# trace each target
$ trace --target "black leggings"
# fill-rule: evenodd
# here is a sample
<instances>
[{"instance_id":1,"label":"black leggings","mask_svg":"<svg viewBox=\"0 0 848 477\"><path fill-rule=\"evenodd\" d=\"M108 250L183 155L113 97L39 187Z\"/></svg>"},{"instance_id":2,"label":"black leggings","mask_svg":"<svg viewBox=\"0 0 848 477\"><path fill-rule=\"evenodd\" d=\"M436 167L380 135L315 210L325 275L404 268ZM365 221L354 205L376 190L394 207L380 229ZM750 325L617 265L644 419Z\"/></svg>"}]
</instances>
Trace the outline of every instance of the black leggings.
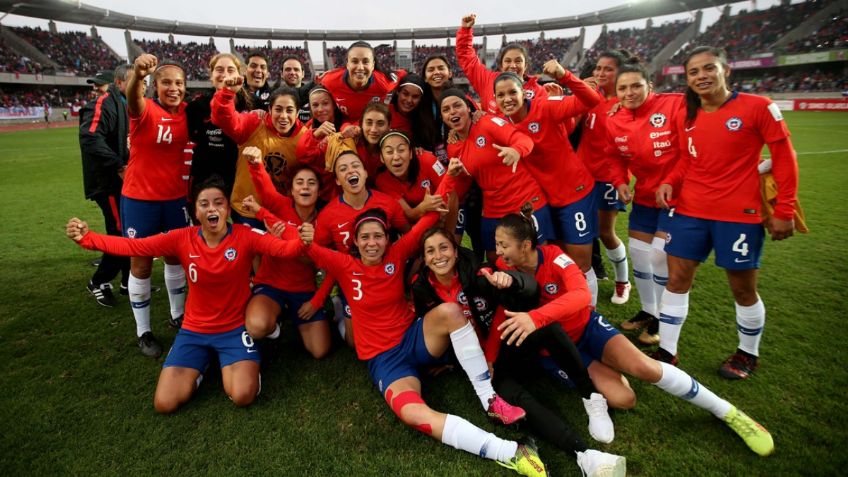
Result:
<instances>
[{"instance_id":1,"label":"black leggings","mask_svg":"<svg viewBox=\"0 0 848 477\"><path fill-rule=\"evenodd\" d=\"M493 384L496 391L501 397L511 404L522 407L527 412L527 421L532 431L544 439L553 443L563 450L571 453L584 451L588 448L585 443L573 430L566 421L542 404L529 392L525 389L520 379L526 375L528 367L538 366L539 352L543 349L547 350L559 368L567 373L583 397L587 398L596 391L583 364L579 353L571 340L558 323L553 323L530 334L520 347L512 346L502 343L498 357L494 365L494 375Z\"/></svg>"}]
</instances>

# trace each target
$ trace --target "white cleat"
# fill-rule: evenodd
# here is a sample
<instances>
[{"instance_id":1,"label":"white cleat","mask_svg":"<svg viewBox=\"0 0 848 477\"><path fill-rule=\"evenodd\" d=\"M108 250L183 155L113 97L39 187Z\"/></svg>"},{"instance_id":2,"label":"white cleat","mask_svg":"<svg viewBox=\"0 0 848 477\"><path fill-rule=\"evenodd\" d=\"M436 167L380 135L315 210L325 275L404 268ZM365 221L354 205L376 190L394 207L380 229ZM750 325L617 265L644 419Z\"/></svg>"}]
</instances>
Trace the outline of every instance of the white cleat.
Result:
<instances>
[{"instance_id":1,"label":"white cleat","mask_svg":"<svg viewBox=\"0 0 848 477\"><path fill-rule=\"evenodd\" d=\"M589 449L584 452L577 452L577 463L585 477L624 477L626 474L626 457L606 453L595 450Z\"/></svg>"},{"instance_id":2,"label":"white cleat","mask_svg":"<svg viewBox=\"0 0 848 477\"><path fill-rule=\"evenodd\" d=\"M593 439L602 443L611 443L614 438L614 426L609 415L607 401L600 393L592 393L589 399L583 399L583 403L589 419L589 432Z\"/></svg>"},{"instance_id":3,"label":"white cleat","mask_svg":"<svg viewBox=\"0 0 848 477\"><path fill-rule=\"evenodd\" d=\"M629 282L615 282L615 289L614 293L611 298L611 304L622 305L628 302L630 294L631 286Z\"/></svg>"}]
</instances>

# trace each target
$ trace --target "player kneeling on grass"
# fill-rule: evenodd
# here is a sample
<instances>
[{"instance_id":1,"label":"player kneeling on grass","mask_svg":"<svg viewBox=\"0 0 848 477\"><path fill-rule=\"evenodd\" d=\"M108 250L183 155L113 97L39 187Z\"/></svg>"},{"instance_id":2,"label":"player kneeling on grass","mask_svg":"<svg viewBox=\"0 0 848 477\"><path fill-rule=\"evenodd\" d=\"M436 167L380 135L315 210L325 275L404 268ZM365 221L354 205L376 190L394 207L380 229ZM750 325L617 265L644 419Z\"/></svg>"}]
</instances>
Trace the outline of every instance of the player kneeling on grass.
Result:
<instances>
[{"instance_id":1,"label":"player kneeling on grass","mask_svg":"<svg viewBox=\"0 0 848 477\"><path fill-rule=\"evenodd\" d=\"M212 176L195 187L192 194L196 217L201 225L184 228L142 239L129 239L102 235L89 231L87 223L77 218L70 219L66 227L66 235L85 248L122 256L148 257L165 255L179 258L188 279L189 292L183 324L165 361L155 392L154 405L159 413L171 413L187 402L200 383L212 353L218 354L225 392L237 406L251 405L261 388L258 348L245 330L245 310L250 294L249 279L254 255L293 257L300 247L300 240L282 240L243 225L232 225L226 222L230 214L229 193L220 177ZM287 238L298 237L292 228L286 231Z\"/></svg>"}]
</instances>

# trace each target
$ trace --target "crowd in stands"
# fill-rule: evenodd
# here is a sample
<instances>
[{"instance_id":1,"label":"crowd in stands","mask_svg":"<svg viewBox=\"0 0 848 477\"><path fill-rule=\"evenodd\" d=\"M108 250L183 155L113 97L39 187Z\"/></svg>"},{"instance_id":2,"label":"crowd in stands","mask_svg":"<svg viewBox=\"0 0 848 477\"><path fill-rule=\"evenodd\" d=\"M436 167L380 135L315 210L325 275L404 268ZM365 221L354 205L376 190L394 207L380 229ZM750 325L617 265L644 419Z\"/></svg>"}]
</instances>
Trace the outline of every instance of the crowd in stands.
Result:
<instances>
[{"instance_id":1,"label":"crowd in stands","mask_svg":"<svg viewBox=\"0 0 848 477\"><path fill-rule=\"evenodd\" d=\"M121 61L100 38L91 37L82 32L73 32L51 33L38 27L13 27L13 32L43 53L59 65L62 70L70 73L82 75L90 75L104 69L114 69Z\"/></svg>"},{"instance_id":2,"label":"crowd in stands","mask_svg":"<svg viewBox=\"0 0 848 477\"><path fill-rule=\"evenodd\" d=\"M628 28L606 32L605 34L601 35L587 54L589 63L594 64L602 52L615 49L625 49L648 61L655 56L663 47L674 39L690 26L691 22L683 20L678 20L673 22L668 22L661 25L647 28Z\"/></svg>"},{"instance_id":3,"label":"crowd in stands","mask_svg":"<svg viewBox=\"0 0 848 477\"><path fill-rule=\"evenodd\" d=\"M246 62L248 60L247 55L255 51L260 51L265 54L268 59L270 74L270 84L279 84L281 81L281 69L284 58L291 56L298 57L303 67L305 80L308 81L315 76L311 68L309 52L300 47L286 46L282 46L270 48L266 47L235 46L236 50L243 58Z\"/></svg>"},{"instance_id":4,"label":"crowd in stands","mask_svg":"<svg viewBox=\"0 0 848 477\"><path fill-rule=\"evenodd\" d=\"M38 74L42 72L42 67L40 63L33 61L29 58L18 54L8 46L2 38L0 38L0 72L4 72L28 74Z\"/></svg>"},{"instance_id":5,"label":"crowd in stands","mask_svg":"<svg viewBox=\"0 0 848 477\"><path fill-rule=\"evenodd\" d=\"M60 107L65 108L74 103L83 103L91 98L93 94L90 87L20 86L4 85L0 90L0 107L4 108L23 107L39 107L48 104L52 107Z\"/></svg>"},{"instance_id":6,"label":"crowd in stands","mask_svg":"<svg viewBox=\"0 0 848 477\"><path fill-rule=\"evenodd\" d=\"M523 46L528 52L530 60L530 70L534 72L539 72L543 64L551 59L556 59L562 63L563 57L576 38L539 38L537 39L532 39L513 41L509 41L509 43L517 43ZM497 65L490 65L493 69L497 69Z\"/></svg>"},{"instance_id":7,"label":"crowd in stands","mask_svg":"<svg viewBox=\"0 0 848 477\"><path fill-rule=\"evenodd\" d=\"M209 79L208 62L211 57L218 53L214 44L189 42L189 43L162 41L164 40L141 40L135 39L134 43L138 46L146 53L152 54L161 59L163 58L173 60L179 62L185 68L187 80L204 80Z\"/></svg>"},{"instance_id":8,"label":"crowd in stands","mask_svg":"<svg viewBox=\"0 0 848 477\"><path fill-rule=\"evenodd\" d=\"M335 46L327 49L327 53L329 60L326 70L337 68L344 66L346 62L347 48L342 46Z\"/></svg>"},{"instance_id":9,"label":"crowd in stands","mask_svg":"<svg viewBox=\"0 0 848 477\"><path fill-rule=\"evenodd\" d=\"M734 87L740 91L753 93L780 92L809 92L844 91L848 85L845 76L832 72L823 72L817 69L812 72L800 72L788 73L779 71L767 73L735 82Z\"/></svg>"},{"instance_id":10,"label":"crowd in stands","mask_svg":"<svg viewBox=\"0 0 848 477\"><path fill-rule=\"evenodd\" d=\"M838 13L823 20L816 30L806 37L795 41L785 46L782 50L783 53L800 53L845 48L848 43L848 9L842 9Z\"/></svg>"},{"instance_id":11,"label":"crowd in stands","mask_svg":"<svg viewBox=\"0 0 848 477\"><path fill-rule=\"evenodd\" d=\"M374 51L376 56L376 60L383 69L391 71L397 70L396 51L392 45L386 44L381 44L374 47Z\"/></svg>"}]
</instances>

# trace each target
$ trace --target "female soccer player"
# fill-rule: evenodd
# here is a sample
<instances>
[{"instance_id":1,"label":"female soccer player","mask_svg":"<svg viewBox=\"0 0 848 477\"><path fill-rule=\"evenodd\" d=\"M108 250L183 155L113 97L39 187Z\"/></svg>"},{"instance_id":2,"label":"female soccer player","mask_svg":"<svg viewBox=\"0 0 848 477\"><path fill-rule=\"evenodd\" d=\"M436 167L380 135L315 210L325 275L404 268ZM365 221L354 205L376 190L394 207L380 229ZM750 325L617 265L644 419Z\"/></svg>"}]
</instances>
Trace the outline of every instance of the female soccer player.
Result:
<instances>
[{"instance_id":1,"label":"female soccer player","mask_svg":"<svg viewBox=\"0 0 848 477\"><path fill-rule=\"evenodd\" d=\"M458 245L453 233L441 228L431 228L423 235L423 257L427 270L419 274L413 285L413 293L417 314L422 315L444 302L459 304L476 329L481 341L486 340L485 352L487 360L494 370L493 384L498 393L519 404L527 413L527 420L533 430L568 453L576 455L577 461L585 475L624 475L626 463L624 458L589 449L562 419L535 399L521 384L529 366L539 362L539 349L548 350L559 365L578 386L590 417L590 433L595 439L606 443L611 442L614 436L613 425L607 413L606 401L594 388L574 345L557 322L533 332L519 347L500 342L500 333L495 329L503 320L505 306L514 311L538 301L538 284L529 275L515 271L493 271L487 267L481 267L473 252Z\"/></svg>"},{"instance_id":2,"label":"female soccer player","mask_svg":"<svg viewBox=\"0 0 848 477\"><path fill-rule=\"evenodd\" d=\"M357 151L365 166L368 176L368 182L369 186L373 186L377 176L378 171L382 165L382 160L380 150L380 139L389 131L392 120L392 115L389 107L382 103L369 103L364 109L359 125L361 133L357 141Z\"/></svg>"},{"instance_id":3,"label":"female soccer player","mask_svg":"<svg viewBox=\"0 0 848 477\"><path fill-rule=\"evenodd\" d=\"M450 157L461 159L466 171L477 183L482 191L483 202L481 234L484 248L489 256L489 261L494 263L494 232L498 219L509 213L520 210L525 203L530 203L534 210L533 214L538 224L540 241L555 238L546 197L521 158L527 157L533 148L533 141L500 117L487 116L475 123L471 119L471 104L459 89L450 89L443 93L441 103L442 120L456 132L459 141L450 145L448 150Z\"/></svg>"},{"instance_id":4,"label":"female soccer player","mask_svg":"<svg viewBox=\"0 0 848 477\"><path fill-rule=\"evenodd\" d=\"M565 124L600 102L600 96L585 83L566 70L554 60L549 60L544 67L545 72L573 90L574 96L565 97L559 96L526 100L522 80L512 72L501 73L494 81L494 97L500 112L506 117L521 131L533 140L534 146L532 151L523 162L545 194L550 205L552 218L556 224L556 238L564 244L565 250L575 261L584 273L592 292L592 305L596 304L598 288L596 275L591 265L592 243L597 235L597 197L593 192L594 180L584 164L573 151L569 143Z\"/></svg>"},{"instance_id":5,"label":"female soccer player","mask_svg":"<svg viewBox=\"0 0 848 477\"><path fill-rule=\"evenodd\" d=\"M417 319L404 298L405 263L415 252L422 233L438 220L438 213L430 212L396 243L390 245L385 213L378 209L370 209L357 216L353 229L354 239L351 251L355 255L329 250L314 243L306 249L308 256L338 279L355 317L353 332L358 359L367 361L372 380L396 415L406 424L453 447L494 460L525 475L545 475L544 467L533 447L502 439L475 426L462 418L433 411L420 397L421 384L417 368L441 363L446 351L452 345L458 360L470 379L481 402L491 416L506 424L522 417L524 412L507 404L494 393L481 347L472 326L456 304L443 304ZM452 182L445 180L440 186L437 194L444 194Z\"/></svg>"},{"instance_id":6,"label":"female soccer player","mask_svg":"<svg viewBox=\"0 0 848 477\"><path fill-rule=\"evenodd\" d=\"M605 148L607 144L606 124L608 112L618 101L615 89L615 80L618 69L632 56L626 50L612 50L601 53L593 70L593 76L585 81L591 85L594 84L602 98L601 102L587 112L583 117L580 144L576 152L595 180L595 192L598 197L599 237L606 250L606 254L614 268L615 280L615 291L611 298L611 303L621 305L629 300L630 291L629 274L627 254L624 245L615 232L616 217L619 211L626 211L625 206L620 200L616 189L613 185Z\"/></svg>"},{"instance_id":7,"label":"female soccer player","mask_svg":"<svg viewBox=\"0 0 848 477\"><path fill-rule=\"evenodd\" d=\"M423 79L418 74L407 74L399 83L392 95L389 105L392 120L391 125L391 129L401 130L410 135L414 135L422 123L430 113L422 108L422 97L427 86Z\"/></svg>"},{"instance_id":8,"label":"female soccer player","mask_svg":"<svg viewBox=\"0 0 848 477\"><path fill-rule=\"evenodd\" d=\"M413 146L410 138L405 131L393 130L382 136L379 144L383 163L385 167L378 175L376 181L376 189L396 199L402 208L407 219L412 223L416 222L428 212L447 208L440 196L430 194L440 183L447 169L429 152L418 153Z\"/></svg>"},{"instance_id":9,"label":"female soccer player","mask_svg":"<svg viewBox=\"0 0 848 477\"><path fill-rule=\"evenodd\" d=\"M476 14L472 13L463 17L456 35L456 55L460 66L474 89L480 96L480 102L483 109L490 114L500 114L494 95L494 81L500 72L512 72L524 81L524 88L527 99L543 98L549 96L544 87L538 83L537 78L528 76L527 71L529 64L527 51L523 46L514 43L503 46L498 55L497 60L498 72L491 71L481 62L473 45L473 27L476 21Z\"/></svg>"},{"instance_id":10,"label":"female soccer player","mask_svg":"<svg viewBox=\"0 0 848 477\"><path fill-rule=\"evenodd\" d=\"M605 321L590 305L591 297L581 272L572 259L554 245L537 246L536 233L531 220L522 215L511 214L501 219L496 232L498 268L518 270L533 275L542 288L540 301L542 306L529 312L506 312L508 319L497 328L507 343L524 339L536 329L558 321L577 346L595 386L606 398L611 407L626 409L635 407L635 394L621 374L623 372L650 383L669 393L707 410L723 421L737 433L754 452L762 456L771 454L774 449L773 439L767 430L725 400L720 398L683 371L669 364L652 359L640 351L627 339Z\"/></svg>"},{"instance_id":11,"label":"female soccer player","mask_svg":"<svg viewBox=\"0 0 848 477\"><path fill-rule=\"evenodd\" d=\"M369 43L362 41L357 41L350 46L347 52L347 62L345 67L328 71L318 78L319 83L329 90L347 122L357 123L362 116L366 105L372 102L385 100L386 96L397 86L398 81L405 73L402 69L399 74L383 72L376 61L374 51Z\"/></svg>"},{"instance_id":12,"label":"female soccer player","mask_svg":"<svg viewBox=\"0 0 848 477\"><path fill-rule=\"evenodd\" d=\"M648 326L638 339L644 344L657 344L659 340L656 308L667 281L668 269L664 247L666 242L668 214L656 206L655 192L663 178L671 171L679 157L679 138L677 122L682 113L683 95L674 93L653 94L648 72L638 61L624 63L618 69L615 81L617 98L623 107L606 120L607 138L604 153L608 160L612 182L621 201L626 204L634 201L629 220L629 246L634 265L634 274L643 310L620 326L629 331ZM633 194L629 186L631 173L637 178Z\"/></svg>"},{"instance_id":13,"label":"female soccer player","mask_svg":"<svg viewBox=\"0 0 848 477\"><path fill-rule=\"evenodd\" d=\"M195 144L190 172L192 183L200 183L213 174L222 177L229 188L233 186L238 155L238 145L222 132L221 128L211 121L211 104L213 91L196 96L186 107L189 137ZM209 62L210 81L215 91L222 90L227 79L234 79L242 73L243 65L235 55L228 53L219 53L211 58ZM235 106L237 112L249 110L249 99L245 90L241 89L236 95Z\"/></svg>"},{"instance_id":14,"label":"female soccer player","mask_svg":"<svg viewBox=\"0 0 848 477\"><path fill-rule=\"evenodd\" d=\"M416 126L415 135L416 144L426 150L433 152L440 161L446 166L450 160L447 154L447 136L450 129L442 120L440 109L440 99L443 91L453 87L452 76L448 59L442 55L431 55L424 60L421 69L424 75L424 79L428 87L424 89L424 94L421 100L421 106L426 119Z\"/></svg>"},{"instance_id":15,"label":"female soccer player","mask_svg":"<svg viewBox=\"0 0 848 477\"><path fill-rule=\"evenodd\" d=\"M187 187L184 179L184 151L188 138L184 100L185 90L185 73L182 67L172 62L159 63L155 55L143 54L135 59L133 72L130 76L126 90L128 112L130 120L130 157L124 180L121 201L121 211L123 235L130 238L141 238L188 225L189 217L186 208ZM152 256L131 257L131 273L128 282L128 293L136 323L138 342L142 355L157 358L161 355L162 347L151 331L150 314ZM186 280L184 272L175 257L165 257L164 275L170 302L170 325L178 329L184 313ZM144 78L152 72L156 100L144 97Z\"/></svg>"},{"instance_id":16,"label":"female soccer player","mask_svg":"<svg viewBox=\"0 0 848 477\"><path fill-rule=\"evenodd\" d=\"M253 295L247 306L245 321L247 331L253 339L278 338L280 333L277 317L285 310L285 314L297 328L306 349L317 360L329 354L331 343L330 330L322 308L326 295L316 294L316 270L313 264L302 257L292 258L263 257L254 279ZM257 147L247 147L242 154L248 159L250 174L263 206L258 205L252 196L245 199L243 205L259 219L271 224L279 222L288 227L298 227L308 222L314 223L318 213L317 206L320 179L315 171L304 165L297 166L293 173L291 194L284 196L277 192L269 176L262 165L262 153Z\"/></svg>"},{"instance_id":17,"label":"female soccer player","mask_svg":"<svg viewBox=\"0 0 848 477\"><path fill-rule=\"evenodd\" d=\"M265 165L277 188L282 193L286 193L290 190L291 168L296 163L295 152L298 139L306 130L297 118L298 98L296 90L285 87L279 88L272 92L269 102L269 112L262 118L255 114L247 112L238 113L235 108L235 96L242 86L242 78L238 78L225 80L225 87L216 92L211 103L212 121L220 126L224 133L239 144L241 151L250 146L258 147L263 153ZM252 213L243 209L242 200L250 195L255 195L255 190L245 161L238 161L231 200L234 211L234 221L248 223L262 229L262 223L257 221Z\"/></svg>"},{"instance_id":18,"label":"female soccer player","mask_svg":"<svg viewBox=\"0 0 848 477\"><path fill-rule=\"evenodd\" d=\"M201 381L213 352L218 356L225 392L238 407L251 405L260 390L259 351L244 328L244 313L250 294L249 279L253 257L258 254L280 257L293 257L302 247L300 240L281 240L241 225L231 225L227 223L230 210L224 183L219 177L213 176L194 187L192 200L195 206L195 216L201 225L184 228L142 239L130 239L100 235L89 231L87 223L75 218L70 219L66 227L67 236L86 248L127 256L172 256L178 258L189 278L190 291L183 324L166 359L155 391L154 406L159 413L172 413L189 400Z\"/></svg>"},{"instance_id":19,"label":"female soccer player","mask_svg":"<svg viewBox=\"0 0 848 477\"><path fill-rule=\"evenodd\" d=\"M715 249L716 264L725 269L735 301L739 344L736 352L723 363L719 373L727 379L747 379L758 367L759 345L765 320L765 308L757 292L757 271L764 241L764 224L774 240L782 240L793 235L798 175L796 156L781 111L769 98L730 91L727 84L730 71L724 51L713 47L698 47L689 54L684 63L687 78L686 115L679 128L688 148L669 175L663 179L656 193L657 204L667 209L672 199L677 198L677 207L669 222L666 249L668 256L669 280L660 303L660 348L657 354L663 358L676 361L679 334L688 311L688 295L698 265ZM772 159L774 177L779 187L774 215L763 224L760 217L761 204L758 165L764 143L768 145Z\"/></svg>"}]
</instances>

